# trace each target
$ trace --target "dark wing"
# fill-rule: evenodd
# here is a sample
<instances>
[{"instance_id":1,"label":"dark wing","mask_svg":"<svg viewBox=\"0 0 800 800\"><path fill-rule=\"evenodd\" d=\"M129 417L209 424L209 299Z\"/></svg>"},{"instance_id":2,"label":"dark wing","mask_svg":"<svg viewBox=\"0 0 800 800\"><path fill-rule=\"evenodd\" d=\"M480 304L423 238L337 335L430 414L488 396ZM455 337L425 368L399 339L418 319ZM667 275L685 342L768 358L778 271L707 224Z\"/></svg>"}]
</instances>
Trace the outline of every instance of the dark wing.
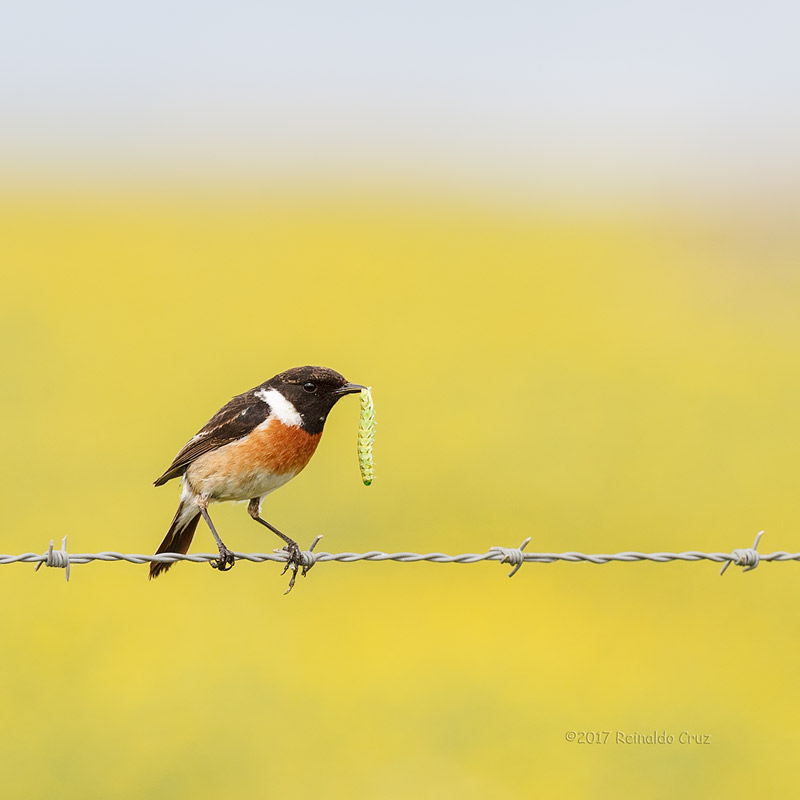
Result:
<instances>
[{"instance_id":1,"label":"dark wing","mask_svg":"<svg viewBox=\"0 0 800 800\"><path fill-rule=\"evenodd\" d=\"M255 389L234 397L214 415L204 427L181 449L163 475L154 482L154 486L160 486L173 478L181 476L188 466L199 457L204 454L243 437L252 431L268 417L270 409L268 404L255 396Z\"/></svg>"}]
</instances>

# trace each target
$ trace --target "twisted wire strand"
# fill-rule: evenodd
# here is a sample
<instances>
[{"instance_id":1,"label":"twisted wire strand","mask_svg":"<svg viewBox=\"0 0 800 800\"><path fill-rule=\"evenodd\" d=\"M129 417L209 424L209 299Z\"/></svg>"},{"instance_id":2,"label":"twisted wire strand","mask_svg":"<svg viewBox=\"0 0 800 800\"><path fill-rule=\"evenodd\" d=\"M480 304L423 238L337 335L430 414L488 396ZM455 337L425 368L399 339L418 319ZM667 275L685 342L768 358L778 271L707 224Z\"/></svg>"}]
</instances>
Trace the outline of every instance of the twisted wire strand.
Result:
<instances>
[{"instance_id":1,"label":"twisted wire strand","mask_svg":"<svg viewBox=\"0 0 800 800\"><path fill-rule=\"evenodd\" d=\"M419 562L471 564L486 561L496 561L513 564L512 577L524 563L585 562L594 564L642 562L664 563L675 561L697 562L705 560L723 564L721 575L730 564L742 566L746 572L753 569L761 562L800 561L800 553L777 551L767 554L758 553L756 548L763 532L760 532L751 548L735 549L732 553L695 551L646 553L637 551L627 551L611 554L587 554L575 551L558 552L522 552L530 540L530 536L517 548L494 547L484 553L467 553L452 555L440 552L418 553L404 551L391 553L379 551L333 553L313 550L321 537L316 538L309 549L301 552L301 565L310 569L316 562L337 562L352 563L357 561L415 563ZM52 541L49 550L42 554L30 552L16 555L0 555L0 565L16 563L36 563L37 569L42 565L68 569L71 564L84 564L94 561L142 564L154 562L167 563L182 561L197 563L216 561L218 553L181 554L177 553L145 554L127 554L116 551L104 551L96 553L66 553L66 536L60 550L53 550ZM271 562L284 563L290 559L287 550L277 550L270 553L234 553L236 560L256 563Z\"/></svg>"}]
</instances>

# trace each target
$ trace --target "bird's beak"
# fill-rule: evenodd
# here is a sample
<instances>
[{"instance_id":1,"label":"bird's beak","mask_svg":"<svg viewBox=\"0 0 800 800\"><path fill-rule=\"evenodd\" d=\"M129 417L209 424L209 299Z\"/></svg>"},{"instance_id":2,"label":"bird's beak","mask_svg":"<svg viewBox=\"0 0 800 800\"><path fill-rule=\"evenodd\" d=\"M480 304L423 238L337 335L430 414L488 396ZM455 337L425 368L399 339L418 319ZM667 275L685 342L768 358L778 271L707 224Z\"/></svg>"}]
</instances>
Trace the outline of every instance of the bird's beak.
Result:
<instances>
[{"instance_id":1,"label":"bird's beak","mask_svg":"<svg viewBox=\"0 0 800 800\"><path fill-rule=\"evenodd\" d=\"M352 393L357 393L367 389L367 387L359 384L352 383L348 383L334 392L339 395L344 395Z\"/></svg>"}]
</instances>

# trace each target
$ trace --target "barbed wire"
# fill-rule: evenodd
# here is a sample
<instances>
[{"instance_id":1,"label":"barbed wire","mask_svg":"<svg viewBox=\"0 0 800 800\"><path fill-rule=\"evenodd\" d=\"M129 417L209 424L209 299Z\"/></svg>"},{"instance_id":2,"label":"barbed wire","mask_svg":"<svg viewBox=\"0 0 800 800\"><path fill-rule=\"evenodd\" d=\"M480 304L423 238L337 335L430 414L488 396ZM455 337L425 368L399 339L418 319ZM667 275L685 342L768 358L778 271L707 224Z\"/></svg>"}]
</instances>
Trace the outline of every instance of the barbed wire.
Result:
<instances>
[{"instance_id":1,"label":"barbed wire","mask_svg":"<svg viewBox=\"0 0 800 800\"><path fill-rule=\"evenodd\" d=\"M470 564L486 561L495 561L512 565L510 578L526 563L583 562L602 564L613 562L625 563L647 561L657 563L680 561L692 562L709 561L723 564L720 575L732 564L743 567L745 572L754 569L761 562L800 561L800 554L781 551L759 555L757 548L764 531L756 535L752 548L734 549L731 553L693 551L648 553L628 551L611 554L586 554L579 552L523 552L532 537L527 537L518 548L492 547L485 553L468 553L453 555L437 552L424 553L402 552L388 553L380 551L331 553L313 551L322 536L316 537L308 550L301 552L300 565L305 573L318 562L391 561L405 563L421 562ZM66 553L66 535L59 550L55 550L53 540L45 553L25 553L17 555L0 555L0 565L16 563L35 563L37 571L42 565L65 569L68 581L71 565L93 562L168 563L183 561L194 563L211 562L220 557L215 553L198 553L194 554L164 553L154 555L126 554L115 551L106 551L95 553ZM233 552L237 561L286 563L290 560L288 550L281 549L268 553L249 553Z\"/></svg>"}]
</instances>

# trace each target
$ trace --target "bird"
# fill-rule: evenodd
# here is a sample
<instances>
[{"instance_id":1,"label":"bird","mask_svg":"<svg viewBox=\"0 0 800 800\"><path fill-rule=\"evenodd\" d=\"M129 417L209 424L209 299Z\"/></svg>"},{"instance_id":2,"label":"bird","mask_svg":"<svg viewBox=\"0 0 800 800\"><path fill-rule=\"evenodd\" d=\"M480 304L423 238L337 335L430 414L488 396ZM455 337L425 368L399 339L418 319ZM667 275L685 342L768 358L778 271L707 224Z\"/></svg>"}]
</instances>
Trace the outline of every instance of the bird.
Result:
<instances>
[{"instance_id":1,"label":"bird","mask_svg":"<svg viewBox=\"0 0 800 800\"><path fill-rule=\"evenodd\" d=\"M235 562L234 554L223 543L208 513L208 505L215 502L248 501L247 514L283 540L289 555L284 572L291 566L293 571L287 593L293 587L298 568L301 564L301 552L297 543L261 517L261 505L264 498L296 476L308 463L317 448L328 415L338 400L348 394L361 392L366 386L349 382L338 372L321 366L301 366L284 371L230 400L186 443L154 485L160 486L175 478L182 478L182 490L179 505L171 524L156 553L187 553L201 517L209 527L219 549L219 557L210 564L221 572L231 569ZM154 578L171 568L171 562L150 562L149 577Z\"/></svg>"}]
</instances>

